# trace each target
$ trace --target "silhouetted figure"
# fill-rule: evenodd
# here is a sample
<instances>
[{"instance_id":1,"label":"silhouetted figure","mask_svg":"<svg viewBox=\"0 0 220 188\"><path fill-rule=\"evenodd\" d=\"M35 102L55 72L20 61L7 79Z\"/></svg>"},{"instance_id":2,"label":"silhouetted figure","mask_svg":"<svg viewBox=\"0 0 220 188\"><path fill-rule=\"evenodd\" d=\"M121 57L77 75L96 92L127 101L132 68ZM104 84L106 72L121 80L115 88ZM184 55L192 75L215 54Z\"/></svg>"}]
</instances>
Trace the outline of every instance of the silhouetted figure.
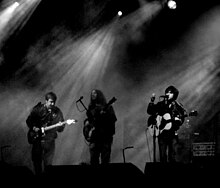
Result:
<instances>
[{"instance_id":1,"label":"silhouetted figure","mask_svg":"<svg viewBox=\"0 0 220 188\"><path fill-rule=\"evenodd\" d=\"M84 124L84 135L86 139L89 143L90 159L90 164L92 165L103 164L108 164L110 161L112 142L113 144L113 137L115 133L115 124L117 120L114 110L111 104L116 100L114 97L107 103L104 95L102 91L97 89L93 89L91 92L90 98L90 102L88 106L87 115L87 119L85 119Z\"/></svg>"},{"instance_id":2,"label":"silhouetted figure","mask_svg":"<svg viewBox=\"0 0 220 188\"><path fill-rule=\"evenodd\" d=\"M165 94L164 96L160 96L160 100L156 104L154 103L155 97L154 93L147 107L147 113L153 117L155 117L155 122L151 122L156 124L158 133L156 133L158 138L159 149L160 155L160 161L164 163L169 162L175 162L175 150L174 146L178 141L178 136L177 131L183 123L185 118L188 115L182 105L177 100L179 93L178 89L173 86L170 86L165 89Z\"/></svg>"},{"instance_id":3,"label":"silhouetted figure","mask_svg":"<svg viewBox=\"0 0 220 188\"><path fill-rule=\"evenodd\" d=\"M59 108L55 105L57 98L56 94L52 92L48 92L45 96L45 103L39 103L33 107L26 121L27 125L29 129L28 134L28 142L32 145L32 149L31 154L35 172L36 175L41 175L46 169L46 167L51 166L53 159L55 151L55 140L58 136L57 132L61 132L64 130L65 126L63 114ZM51 126L55 124L55 127Z\"/></svg>"}]
</instances>

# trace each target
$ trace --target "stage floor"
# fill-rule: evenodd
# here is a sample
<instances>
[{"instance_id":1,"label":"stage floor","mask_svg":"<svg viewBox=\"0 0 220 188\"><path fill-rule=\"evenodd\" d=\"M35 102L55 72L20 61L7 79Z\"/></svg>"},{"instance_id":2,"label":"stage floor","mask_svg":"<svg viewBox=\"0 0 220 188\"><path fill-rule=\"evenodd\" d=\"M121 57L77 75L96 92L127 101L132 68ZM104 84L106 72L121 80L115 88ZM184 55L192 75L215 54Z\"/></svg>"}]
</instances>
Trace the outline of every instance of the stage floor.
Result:
<instances>
[{"instance_id":1,"label":"stage floor","mask_svg":"<svg viewBox=\"0 0 220 188\"><path fill-rule=\"evenodd\" d=\"M97 166L85 165L60 165L50 166L42 176L40 177L35 176L33 172L26 167L22 166L13 166L2 164L0 165L1 179L2 184L7 185L19 185L24 187L36 186L65 186L70 185L91 186L99 187L114 186L138 187L143 185L154 186L164 186L175 187L178 185L182 186L197 185L195 186L213 185L218 182L218 174L216 171L219 165L218 163L209 165L187 164L178 163L172 164L153 163L146 163L144 173L132 163L112 163L106 166L102 165Z\"/></svg>"}]
</instances>

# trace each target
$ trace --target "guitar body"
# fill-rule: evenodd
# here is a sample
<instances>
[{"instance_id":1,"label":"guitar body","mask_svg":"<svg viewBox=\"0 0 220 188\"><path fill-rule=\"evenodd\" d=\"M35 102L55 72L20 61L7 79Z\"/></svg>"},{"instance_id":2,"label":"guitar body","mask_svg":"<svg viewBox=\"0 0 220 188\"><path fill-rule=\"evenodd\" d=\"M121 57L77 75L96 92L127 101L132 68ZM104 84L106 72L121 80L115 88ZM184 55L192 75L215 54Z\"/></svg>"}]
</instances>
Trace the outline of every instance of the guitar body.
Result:
<instances>
[{"instance_id":1,"label":"guitar body","mask_svg":"<svg viewBox=\"0 0 220 188\"><path fill-rule=\"evenodd\" d=\"M178 128L179 127L174 127L174 123L173 125L172 120L170 113L166 113L163 115L157 115L156 117L154 116L150 116L148 120L148 128L151 135L152 136L157 136L163 132L164 130L168 130L172 129L177 130ZM185 114L184 117L193 116L197 116L198 114L198 112L193 110L189 114Z\"/></svg>"},{"instance_id":2,"label":"guitar body","mask_svg":"<svg viewBox=\"0 0 220 188\"><path fill-rule=\"evenodd\" d=\"M170 130L172 128L171 115L168 113L163 114L165 115L157 115L156 117L152 116L150 116L149 120L148 121L149 125L148 123L148 128L151 136L157 136L163 132L165 130ZM151 120L150 118L154 118L154 120Z\"/></svg>"},{"instance_id":3,"label":"guitar body","mask_svg":"<svg viewBox=\"0 0 220 188\"><path fill-rule=\"evenodd\" d=\"M160 134L165 130L170 130L172 128L171 115L168 113L166 113L162 116L158 115L157 118L157 126L159 130L159 134Z\"/></svg>"},{"instance_id":4,"label":"guitar body","mask_svg":"<svg viewBox=\"0 0 220 188\"><path fill-rule=\"evenodd\" d=\"M87 142L93 142L95 138L95 128L93 123L89 122L89 120L87 119L84 121L83 134Z\"/></svg>"},{"instance_id":5,"label":"guitar body","mask_svg":"<svg viewBox=\"0 0 220 188\"><path fill-rule=\"evenodd\" d=\"M41 138L45 135L40 131L36 132L32 129L29 129L27 135L28 143L31 144L35 143L36 142L41 140Z\"/></svg>"}]
</instances>

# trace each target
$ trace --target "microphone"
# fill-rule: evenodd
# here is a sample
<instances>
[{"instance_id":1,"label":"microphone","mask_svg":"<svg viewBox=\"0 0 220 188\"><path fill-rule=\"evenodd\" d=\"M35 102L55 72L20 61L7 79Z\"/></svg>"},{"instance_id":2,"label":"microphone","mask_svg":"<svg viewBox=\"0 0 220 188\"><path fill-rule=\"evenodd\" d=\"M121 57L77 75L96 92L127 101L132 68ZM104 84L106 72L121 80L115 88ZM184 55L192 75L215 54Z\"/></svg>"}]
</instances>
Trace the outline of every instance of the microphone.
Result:
<instances>
[{"instance_id":1,"label":"microphone","mask_svg":"<svg viewBox=\"0 0 220 188\"><path fill-rule=\"evenodd\" d=\"M161 95L160 98L168 99L170 97L167 95Z\"/></svg>"},{"instance_id":2,"label":"microphone","mask_svg":"<svg viewBox=\"0 0 220 188\"><path fill-rule=\"evenodd\" d=\"M83 96L81 96L76 102L76 103L82 100L83 98Z\"/></svg>"}]
</instances>

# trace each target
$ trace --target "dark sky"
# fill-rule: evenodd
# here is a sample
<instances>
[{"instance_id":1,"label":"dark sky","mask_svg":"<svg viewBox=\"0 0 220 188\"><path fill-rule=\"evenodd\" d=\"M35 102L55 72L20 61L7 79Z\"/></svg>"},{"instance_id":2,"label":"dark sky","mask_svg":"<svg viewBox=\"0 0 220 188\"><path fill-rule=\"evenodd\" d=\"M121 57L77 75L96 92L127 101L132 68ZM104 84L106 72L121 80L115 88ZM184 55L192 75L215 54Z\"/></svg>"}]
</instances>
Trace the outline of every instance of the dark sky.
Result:
<instances>
[{"instance_id":1,"label":"dark sky","mask_svg":"<svg viewBox=\"0 0 220 188\"><path fill-rule=\"evenodd\" d=\"M101 0L96 0L91 1L85 0L79 0L73 1L69 0L65 0L61 3L60 1L56 0L49 0L45 1L41 1L41 2L21 32L17 33L15 37L16 39L18 34L23 40L23 36L32 38L24 42L28 44L32 42L33 39L46 32L57 24L63 24L70 28L74 32L97 25L103 24L110 21L114 16L118 10L122 10L125 16L126 15L136 10L140 7L138 0L128 0L130 1L122 0ZM176 33L177 36L179 33L184 32L184 28L188 25L201 14L205 11L216 5L218 1L214 0L199 2L199 3L195 0L189 1L191 0L177 0L177 9L172 11L166 7L163 10L154 22L154 26L151 30L160 28L155 35L161 36L161 38L165 38L161 34L162 30L164 34L168 34L171 32ZM143 0L146 2L152 2L152 0ZM97 10L93 11L95 7ZM30 29L32 32L30 35Z\"/></svg>"},{"instance_id":2,"label":"dark sky","mask_svg":"<svg viewBox=\"0 0 220 188\"><path fill-rule=\"evenodd\" d=\"M1 55L3 62L0 66L0 81L4 84L14 78L14 73L26 63L27 50L38 41L42 37L48 33L54 28L58 26L65 28L72 37L84 34L95 28L96 29L110 22L116 14L118 10L122 10L124 14L122 15L125 17L139 8L140 4L138 0L82 0L66 0L62 1L54 0L42 0L28 21L21 30L17 30L2 44ZM168 51L177 45L180 39L197 19L205 12L211 9L219 4L217 0L203 1L198 3L196 0L177 0L177 10L170 10L166 5L153 20L144 24L141 29L143 38L137 42L128 39L124 50L130 55L122 59L118 65L119 70L124 76L135 75L137 79L142 79L141 74L136 74L139 72L152 66L152 61L145 62L145 59L156 60L161 57L162 51ZM44 39L43 48L51 45L54 40L62 41L62 37L58 38L54 35L50 35ZM142 0L145 2L155 2L153 1ZM25 72L20 76L24 76Z\"/></svg>"},{"instance_id":3,"label":"dark sky","mask_svg":"<svg viewBox=\"0 0 220 188\"><path fill-rule=\"evenodd\" d=\"M73 36L80 32L85 32L91 29L99 27L111 21L116 14L118 10L122 10L124 16L136 10L140 7L138 0L96 0L92 1L86 0L66 0L62 1L54 0L49 0L45 1L41 1L36 10L22 29L15 32L13 34L10 38L6 40L4 45L1 50L4 62L1 66L0 75L3 82L10 78L17 69L25 63L23 58L26 54L26 50L30 45L38 40L38 38L51 30L56 25L61 25L69 29ZM145 39L137 45L129 44L128 49L135 56L156 56L158 52L172 45L175 45L175 41L181 36L193 21L197 18L205 11L217 5L218 0L203 1L198 3L196 0L177 0L177 10L170 10L166 5L156 18L150 23L150 29L148 24L143 28L145 31ZM45 46L49 44L52 38L48 38L45 42ZM143 0L146 2L154 2L151 0ZM144 52L148 50L147 54Z\"/></svg>"}]
</instances>

